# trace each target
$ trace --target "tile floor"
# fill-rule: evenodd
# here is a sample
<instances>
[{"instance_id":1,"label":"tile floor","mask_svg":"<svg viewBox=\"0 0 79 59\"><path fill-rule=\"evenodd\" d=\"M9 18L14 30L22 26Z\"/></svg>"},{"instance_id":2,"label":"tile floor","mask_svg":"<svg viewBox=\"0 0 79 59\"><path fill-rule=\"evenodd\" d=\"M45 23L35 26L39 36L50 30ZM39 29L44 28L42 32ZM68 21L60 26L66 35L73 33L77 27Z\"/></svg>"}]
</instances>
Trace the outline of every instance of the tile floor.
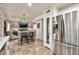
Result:
<instances>
[{"instance_id":1,"label":"tile floor","mask_svg":"<svg viewBox=\"0 0 79 59\"><path fill-rule=\"evenodd\" d=\"M18 40L11 41L10 44L10 55L53 55L53 52L47 48L43 46L43 44L41 40L36 39L35 42L30 42L29 44L25 43L21 46L22 45L20 45Z\"/></svg>"},{"instance_id":2,"label":"tile floor","mask_svg":"<svg viewBox=\"0 0 79 59\"><path fill-rule=\"evenodd\" d=\"M25 43L21 46L18 40L14 40L10 41L10 52L9 50L10 54L11 55L54 55L53 52L54 51L49 50L48 48L44 47L42 42L44 42L38 39L36 39L35 42L30 42L29 44ZM77 52L77 48L79 51L79 49L79 48L74 47L73 46L71 51L71 47L65 47L68 46L61 43L56 42L54 52L57 56L58 55L79 55L79 52L78 50ZM5 55L4 51L3 50L0 54L1 55ZM72 50L72 54L71 52ZM78 53L78 54L77 54L77 53Z\"/></svg>"}]
</instances>

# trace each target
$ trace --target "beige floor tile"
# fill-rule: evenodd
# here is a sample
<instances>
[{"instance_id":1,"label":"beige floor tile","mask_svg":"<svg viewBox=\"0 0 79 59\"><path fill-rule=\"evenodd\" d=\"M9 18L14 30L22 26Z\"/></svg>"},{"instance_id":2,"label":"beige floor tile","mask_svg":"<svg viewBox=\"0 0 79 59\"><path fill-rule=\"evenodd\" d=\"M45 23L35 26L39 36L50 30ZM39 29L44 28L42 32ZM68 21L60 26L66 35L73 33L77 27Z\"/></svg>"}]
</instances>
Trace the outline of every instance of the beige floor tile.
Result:
<instances>
[{"instance_id":1,"label":"beige floor tile","mask_svg":"<svg viewBox=\"0 0 79 59\"><path fill-rule=\"evenodd\" d=\"M28 44L24 43L21 47L21 45L18 45L18 41L16 40L12 41L11 40L10 45L12 43L15 45L13 46L15 47L11 48L10 53L10 55L53 55L53 52L50 50L44 47L43 44L41 40L35 40L35 42L31 42ZM14 42L15 43L13 43L13 42Z\"/></svg>"}]
</instances>

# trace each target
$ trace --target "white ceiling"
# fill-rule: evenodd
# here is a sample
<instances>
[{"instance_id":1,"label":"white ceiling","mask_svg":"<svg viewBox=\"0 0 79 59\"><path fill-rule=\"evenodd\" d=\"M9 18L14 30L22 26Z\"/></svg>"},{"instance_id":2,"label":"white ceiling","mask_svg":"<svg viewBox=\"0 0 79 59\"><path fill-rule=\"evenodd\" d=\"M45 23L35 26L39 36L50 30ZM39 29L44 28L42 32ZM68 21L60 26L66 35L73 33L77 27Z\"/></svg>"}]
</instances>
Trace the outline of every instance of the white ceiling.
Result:
<instances>
[{"instance_id":1,"label":"white ceiling","mask_svg":"<svg viewBox=\"0 0 79 59\"><path fill-rule=\"evenodd\" d=\"M66 7L64 6L73 5L69 3L33 3L31 7L29 7L27 3L5 3L3 4L2 4L4 8L4 11L7 13L5 14L9 16L7 17L17 18L17 17L22 15L22 13L25 13L28 17L28 19L32 20L37 16L41 15L44 10L50 7L59 7L57 8L62 7Z\"/></svg>"}]
</instances>

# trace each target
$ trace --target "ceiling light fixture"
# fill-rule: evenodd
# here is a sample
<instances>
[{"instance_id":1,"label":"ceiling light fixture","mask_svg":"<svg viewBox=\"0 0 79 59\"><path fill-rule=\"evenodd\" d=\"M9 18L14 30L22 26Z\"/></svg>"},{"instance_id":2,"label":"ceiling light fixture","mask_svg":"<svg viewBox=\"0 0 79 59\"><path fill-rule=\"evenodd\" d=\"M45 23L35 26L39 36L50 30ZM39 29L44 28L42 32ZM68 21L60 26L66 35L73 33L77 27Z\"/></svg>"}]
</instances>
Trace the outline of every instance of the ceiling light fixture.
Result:
<instances>
[{"instance_id":1,"label":"ceiling light fixture","mask_svg":"<svg viewBox=\"0 0 79 59\"><path fill-rule=\"evenodd\" d=\"M28 3L28 6L32 6L32 3Z\"/></svg>"}]
</instances>

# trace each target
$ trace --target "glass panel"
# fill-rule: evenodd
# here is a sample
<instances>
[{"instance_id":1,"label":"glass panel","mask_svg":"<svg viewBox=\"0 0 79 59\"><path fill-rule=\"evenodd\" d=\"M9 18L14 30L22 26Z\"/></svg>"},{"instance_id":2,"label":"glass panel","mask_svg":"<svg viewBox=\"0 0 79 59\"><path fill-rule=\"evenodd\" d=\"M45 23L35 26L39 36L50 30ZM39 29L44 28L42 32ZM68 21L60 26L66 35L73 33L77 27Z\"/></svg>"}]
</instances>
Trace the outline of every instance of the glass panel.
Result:
<instances>
[{"instance_id":1,"label":"glass panel","mask_svg":"<svg viewBox=\"0 0 79 59\"><path fill-rule=\"evenodd\" d=\"M47 18L47 37L46 35L47 39L47 43L49 44L49 18Z\"/></svg>"},{"instance_id":2,"label":"glass panel","mask_svg":"<svg viewBox=\"0 0 79 59\"><path fill-rule=\"evenodd\" d=\"M40 23L37 23L37 27L39 30L40 26Z\"/></svg>"}]
</instances>

